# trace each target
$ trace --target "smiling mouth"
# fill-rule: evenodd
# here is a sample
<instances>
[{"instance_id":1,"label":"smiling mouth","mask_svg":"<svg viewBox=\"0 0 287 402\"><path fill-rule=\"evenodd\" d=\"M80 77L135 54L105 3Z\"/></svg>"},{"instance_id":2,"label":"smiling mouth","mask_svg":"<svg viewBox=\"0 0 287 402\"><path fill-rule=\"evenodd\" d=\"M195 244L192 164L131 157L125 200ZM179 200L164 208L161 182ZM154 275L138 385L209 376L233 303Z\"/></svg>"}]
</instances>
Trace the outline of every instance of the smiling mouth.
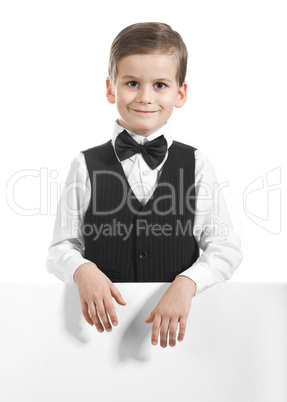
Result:
<instances>
[{"instance_id":1,"label":"smiling mouth","mask_svg":"<svg viewBox=\"0 0 287 402\"><path fill-rule=\"evenodd\" d=\"M158 111L148 111L140 110L132 109L134 112L145 115L150 115L157 112Z\"/></svg>"}]
</instances>

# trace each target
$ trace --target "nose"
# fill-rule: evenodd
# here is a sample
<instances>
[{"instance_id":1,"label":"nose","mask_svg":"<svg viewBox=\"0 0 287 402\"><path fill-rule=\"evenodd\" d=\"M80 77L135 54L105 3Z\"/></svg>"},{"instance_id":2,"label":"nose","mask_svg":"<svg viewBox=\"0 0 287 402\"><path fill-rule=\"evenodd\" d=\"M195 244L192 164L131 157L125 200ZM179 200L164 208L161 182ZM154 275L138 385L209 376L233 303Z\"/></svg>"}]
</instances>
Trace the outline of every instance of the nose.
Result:
<instances>
[{"instance_id":1,"label":"nose","mask_svg":"<svg viewBox=\"0 0 287 402\"><path fill-rule=\"evenodd\" d=\"M149 104L153 103L153 95L152 90L150 87L146 86L141 86L138 91L137 96L137 102L145 104Z\"/></svg>"}]
</instances>

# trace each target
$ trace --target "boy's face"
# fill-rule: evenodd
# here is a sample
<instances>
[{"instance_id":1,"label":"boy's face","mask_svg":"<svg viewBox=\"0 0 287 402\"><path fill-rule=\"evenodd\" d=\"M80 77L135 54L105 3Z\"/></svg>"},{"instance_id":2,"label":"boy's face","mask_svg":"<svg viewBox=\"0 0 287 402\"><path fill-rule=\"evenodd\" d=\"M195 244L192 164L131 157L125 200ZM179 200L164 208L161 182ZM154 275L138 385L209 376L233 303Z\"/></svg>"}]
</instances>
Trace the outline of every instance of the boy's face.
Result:
<instances>
[{"instance_id":1,"label":"boy's face","mask_svg":"<svg viewBox=\"0 0 287 402\"><path fill-rule=\"evenodd\" d=\"M116 80L114 84L108 78L106 82L107 86L107 98L110 103L116 103L117 108L120 116L119 120L119 124L125 128L143 136L147 136L153 133L159 129L167 122L173 111L174 107L178 108L183 106L186 100L187 85L185 82L180 89L176 78L177 68L176 55L154 54L138 54L125 57L119 61L117 68L118 72Z\"/></svg>"}]
</instances>

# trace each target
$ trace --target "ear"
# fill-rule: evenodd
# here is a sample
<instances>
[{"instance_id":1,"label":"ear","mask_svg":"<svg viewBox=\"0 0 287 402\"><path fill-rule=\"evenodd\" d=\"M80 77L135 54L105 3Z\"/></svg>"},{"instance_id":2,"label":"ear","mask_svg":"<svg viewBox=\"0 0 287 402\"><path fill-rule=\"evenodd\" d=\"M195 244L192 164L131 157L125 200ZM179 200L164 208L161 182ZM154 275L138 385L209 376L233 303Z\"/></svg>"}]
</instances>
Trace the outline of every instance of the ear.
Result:
<instances>
[{"instance_id":1,"label":"ear","mask_svg":"<svg viewBox=\"0 0 287 402\"><path fill-rule=\"evenodd\" d=\"M175 105L176 108L180 108L185 104L187 97L187 84L185 81L182 86L179 89L178 95L177 98Z\"/></svg>"},{"instance_id":2,"label":"ear","mask_svg":"<svg viewBox=\"0 0 287 402\"><path fill-rule=\"evenodd\" d=\"M115 92L114 87L109 77L107 77L106 82L106 96L108 100L111 104L115 104Z\"/></svg>"}]
</instances>

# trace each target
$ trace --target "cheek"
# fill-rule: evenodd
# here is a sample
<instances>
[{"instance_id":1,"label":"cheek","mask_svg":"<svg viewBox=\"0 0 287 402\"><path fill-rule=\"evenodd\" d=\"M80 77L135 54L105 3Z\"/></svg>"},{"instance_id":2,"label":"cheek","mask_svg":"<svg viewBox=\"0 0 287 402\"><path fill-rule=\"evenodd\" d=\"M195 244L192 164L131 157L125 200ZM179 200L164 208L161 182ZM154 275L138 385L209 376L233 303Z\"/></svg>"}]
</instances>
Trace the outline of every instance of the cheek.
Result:
<instances>
[{"instance_id":1,"label":"cheek","mask_svg":"<svg viewBox=\"0 0 287 402\"><path fill-rule=\"evenodd\" d=\"M161 103L162 107L169 110L174 108L177 99L177 95L179 94L172 92L174 93L169 94L169 96L165 97L161 97L163 98L158 101Z\"/></svg>"},{"instance_id":2,"label":"cheek","mask_svg":"<svg viewBox=\"0 0 287 402\"><path fill-rule=\"evenodd\" d=\"M173 99L169 101L167 99L166 101L161 103L162 108L167 112L169 113L169 112L173 110L175 103Z\"/></svg>"},{"instance_id":3,"label":"cheek","mask_svg":"<svg viewBox=\"0 0 287 402\"><path fill-rule=\"evenodd\" d=\"M127 105L132 101L133 97L131 93L123 91L119 91L116 96L117 102L119 106L123 106Z\"/></svg>"}]
</instances>

